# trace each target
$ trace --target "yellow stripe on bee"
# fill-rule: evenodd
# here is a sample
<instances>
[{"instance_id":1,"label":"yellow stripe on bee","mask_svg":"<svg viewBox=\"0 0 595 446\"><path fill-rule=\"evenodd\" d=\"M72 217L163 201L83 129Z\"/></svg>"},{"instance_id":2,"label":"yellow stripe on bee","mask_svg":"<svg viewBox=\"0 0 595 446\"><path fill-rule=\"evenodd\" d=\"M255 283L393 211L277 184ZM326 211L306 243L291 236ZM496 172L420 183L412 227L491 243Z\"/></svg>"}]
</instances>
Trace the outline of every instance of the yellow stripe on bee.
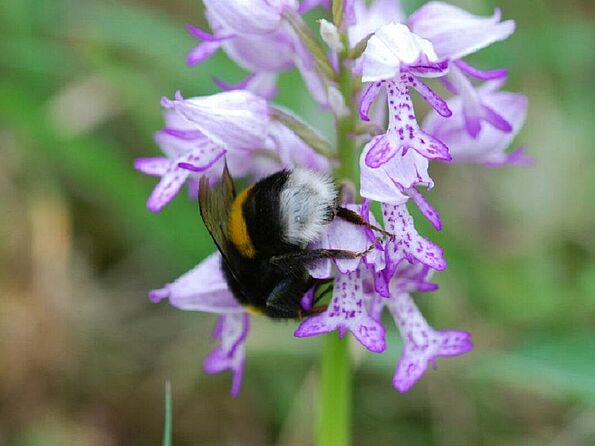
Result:
<instances>
[{"instance_id":1,"label":"yellow stripe on bee","mask_svg":"<svg viewBox=\"0 0 595 446\"><path fill-rule=\"evenodd\" d=\"M260 308L252 305L245 305L244 308L247 312L253 315L263 315L265 311Z\"/></svg>"},{"instance_id":2,"label":"yellow stripe on bee","mask_svg":"<svg viewBox=\"0 0 595 446\"><path fill-rule=\"evenodd\" d=\"M229 220L229 239L243 256L250 258L252 258L256 255L256 251L248 232L245 220L243 214L243 206L251 190L251 186L241 192L232 202Z\"/></svg>"}]
</instances>

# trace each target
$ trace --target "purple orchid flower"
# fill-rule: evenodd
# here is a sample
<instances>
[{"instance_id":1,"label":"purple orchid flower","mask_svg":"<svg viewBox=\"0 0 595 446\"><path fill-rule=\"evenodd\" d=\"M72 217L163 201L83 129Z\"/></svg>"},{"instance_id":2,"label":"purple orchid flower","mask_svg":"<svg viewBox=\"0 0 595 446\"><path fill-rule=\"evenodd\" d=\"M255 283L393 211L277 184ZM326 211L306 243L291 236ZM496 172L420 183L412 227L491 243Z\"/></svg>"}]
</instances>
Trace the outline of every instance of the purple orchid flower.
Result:
<instances>
[{"instance_id":1,"label":"purple orchid flower","mask_svg":"<svg viewBox=\"0 0 595 446\"><path fill-rule=\"evenodd\" d=\"M147 201L147 208L153 212L158 212L176 195L184 183L191 177L197 177L179 165L190 164L199 166L202 171L206 173L221 160L225 152L223 148L212 141L184 119L172 111L167 111L165 115L166 127L155 135L155 139L166 157L138 158L134 165L137 170L149 175L162 177ZM195 187L195 182L191 183Z\"/></svg>"},{"instance_id":2,"label":"purple orchid flower","mask_svg":"<svg viewBox=\"0 0 595 446\"><path fill-rule=\"evenodd\" d=\"M290 130L278 122L269 120L267 101L249 92L237 90L204 97L185 99L178 93L175 100L164 99L166 127L155 135L155 140L164 153L165 157L140 158L135 161L135 168L144 174L162 177L147 201L147 208L153 212L158 212L173 199L185 182L189 183L192 196L196 196L198 178L205 174L214 181L218 180L225 159L233 176L249 176L253 179L258 179L281 169L299 166L317 170L328 170L330 160L318 154Z\"/></svg>"},{"instance_id":3,"label":"purple orchid flower","mask_svg":"<svg viewBox=\"0 0 595 446\"><path fill-rule=\"evenodd\" d=\"M394 232L395 238L390 240L381 248L376 247L366 254L363 260L336 260L336 273L332 299L327 310L319 315L312 316L303 321L295 332L296 337L307 337L337 331L342 338L348 330L365 347L370 351L379 353L385 351L385 329L382 325L380 316L384 307L388 307L400 331L405 346L393 377L393 385L401 392L408 390L425 373L428 363L434 363L436 357L460 355L472 349L469 333L454 330L436 331L428 325L408 293L416 291L426 292L435 290L437 286L427 281L434 270L444 269L446 265L440 248L418 235L412 225L412 220L403 205L384 208L385 229ZM361 249L371 242L366 230L338 220L331 224L321 246L333 249ZM362 211L362 207L351 205L352 210ZM375 279L382 277L382 287ZM385 252L385 263L381 260ZM371 223L377 224L372 218Z\"/></svg>"},{"instance_id":4,"label":"purple orchid flower","mask_svg":"<svg viewBox=\"0 0 595 446\"><path fill-rule=\"evenodd\" d=\"M382 309L387 305L399 328L405 346L393 380L394 386L400 391L406 391L424 374L428 363L433 363L436 357L458 355L472 349L468 333L456 331L434 331L427 323L407 293L433 291L438 287L428 281L433 270L444 269L446 265L440 248L418 234L413 227L413 222L405 207L384 205L385 228L396 236L381 245L370 229L335 219L315 247L331 249L346 249L366 253L362 258L329 260L327 265L314 266L310 272L317 277L334 277L333 298L325 312L306 318L295 331L295 337L308 337L336 331L343 337L348 331L369 351L379 353L385 351L385 329L380 320ZM150 292L149 297L154 303L167 298L170 304L183 310L203 311L221 314L213 337L221 343L205 360L205 369L209 374L231 369L233 374L232 395L238 395L245 356L243 345L248 333L248 315L231 294L221 270L221 255L217 253L210 256L195 268L164 287ZM360 214L375 227L379 224L369 212L369 201L361 205L345 205ZM304 295L303 304L305 309L310 308L313 297L311 292Z\"/></svg>"},{"instance_id":5,"label":"purple orchid flower","mask_svg":"<svg viewBox=\"0 0 595 446\"><path fill-rule=\"evenodd\" d=\"M437 231L443 227L439 214L421 193L422 186L429 190L435 185L428 172L430 160L478 163L491 167L529 163L522 149L505 152L525 121L528 99L523 95L499 91L508 73L503 69L484 71L469 65L463 58L513 34L514 21L502 21L499 9L490 17L477 16L442 2L430 1L406 19L399 0L343 0L343 16L334 22L319 21L321 35L330 50L328 55L312 41L299 16L315 7L330 8L331 0L203 0L211 33L189 25L188 30L200 43L188 53L187 65L198 65L220 48L250 74L236 85L216 77L215 82L223 92L210 96L184 99L178 92L173 100L163 98L166 125L154 138L165 156L137 159L134 167L146 174L161 177L146 205L155 212L163 208L187 181L194 194L200 175L217 182L225 159L232 175L254 180L285 168L301 167L328 172L337 162L315 152L305 141L320 143L315 131L283 117L292 113L274 114L267 101L275 96L278 74L297 67L311 96L326 111L331 110L339 123L353 112L349 106L358 99L360 119L373 123L337 129L339 137L355 137L364 146L359 158L361 204L354 204L356 191L344 199L346 207L360 214L370 227L334 218L320 238L307 249L338 249L363 253L355 259L326 259L307 266L312 277L333 280L333 294L326 310L301 320L294 336L307 337L336 331L341 338L349 332L367 350L378 353L385 351L387 331L381 317L386 307L400 333L404 345L394 371L393 386L401 393L411 388L440 357L462 355L473 348L469 332L432 329L417 307L411 293L433 292L439 287L430 281L434 272L447 268L444 250L418 232L407 206L410 199ZM250 327L249 315L232 294L223 275L220 254L215 253L175 281L149 293L152 302L165 301L182 310L211 312L219 316L212 336L217 345L203 362L206 373L232 371L232 396L239 394L245 360L245 343ZM414 89L431 107L430 113L419 123L410 92ZM424 78L438 78L454 96L446 101L429 86ZM302 308L310 311L316 302L315 287L302 296ZM359 80L350 86L335 83L343 72ZM374 200L383 214L379 224L370 209ZM477 88L470 79L484 82ZM364 38L368 44L359 56Z\"/></svg>"},{"instance_id":6,"label":"purple orchid flower","mask_svg":"<svg viewBox=\"0 0 595 446\"><path fill-rule=\"evenodd\" d=\"M166 284L163 288L150 291L149 298L155 303L167 298L170 304L180 309L190 311L199 311L215 313L220 315L213 334L213 339L219 341L219 345L208 355L204 362L204 368L207 373L218 373L229 369L233 375L231 394L235 397L239 393L245 359L245 350L244 345L249 329L249 316L233 296L227 285L221 269L221 257L218 252L208 257L196 267L172 283Z\"/></svg>"},{"instance_id":7,"label":"purple orchid flower","mask_svg":"<svg viewBox=\"0 0 595 446\"><path fill-rule=\"evenodd\" d=\"M276 30L282 24L284 12L288 10L298 10L298 5L297 0L202 0L209 12L228 28L240 34L266 34Z\"/></svg>"},{"instance_id":8,"label":"purple orchid flower","mask_svg":"<svg viewBox=\"0 0 595 446\"><path fill-rule=\"evenodd\" d=\"M316 70L313 58L295 32L283 18L283 11L295 9L295 2L289 1L266 2L258 1L241 2L232 1L205 2L207 20L213 30L212 34L191 25L187 26L190 34L202 42L190 51L187 57L187 63L192 66L204 61L220 48L236 63L252 73L238 84L233 85L216 78L215 82L222 90L245 89L265 98L269 99L275 96L277 75L294 67L298 69L309 91L320 105L327 106L328 100L325 86ZM249 13L250 8L256 8L260 11L264 11L266 16L277 17L270 23L277 23L272 27L263 22L263 27L255 27L250 23L244 23L240 27L229 24L242 23L238 17ZM224 4L230 6L227 11Z\"/></svg>"},{"instance_id":9,"label":"purple orchid flower","mask_svg":"<svg viewBox=\"0 0 595 446\"><path fill-rule=\"evenodd\" d=\"M503 69L484 71L478 69L461 60L465 57L498 41L506 39L514 32L515 24L512 20L501 22L501 15L500 10L496 10L492 17L482 17L474 15L460 8L441 2L430 2L412 14L408 21L412 31L432 42L437 54L441 57L450 59L452 63L445 85L454 93L461 95L463 102L462 111L465 119L466 129L470 136L477 137L481 129L483 120L505 133L511 132L511 125L506 119L481 102L481 98L467 77L471 77L482 81L507 78L507 70Z\"/></svg>"},{"instance_id":10,"label":"purple orchid flower","mask_svg":"<svg viewBox=\"0 0 595 446\"><path fill-rule=\"evenodd\" d=\"M198 39L200 43L188 53L187 62L189 66L194 66L204 61L221 47L229 57L240 66L251 72L246 78L237 84L229 84L218 78L214 78L215 83L224 91L239 89L245 89L265 98L269 99L276 95L276 82L278 73L286 71L295 66L296 52L296 38L292 31L285 26L266 35L239 34L227 28L206 10L206 17L213 31L213 35L192 25L188 25L187 29L193 37Z\"/></svg>"},{"instance_id":11,"label":"purple orchid flower","mask_svg":"<svg viewBox=\"0 0 595 446\"><path fill-rule=\"evenodd\" d=\"M369 120L370 108L382 90L386 91L389 119L387 133L375 137L366 145L360 159L362 196L386 203L402 203L408 198L405 192L421 184L430 189L434 184L427 172L429 159L451 160L448 147L436 137L420 129L408 88L416 89L422 96L440 115L447 117L452 114L445 101L441 98L417 76L432 77L445 74L448 64L444 61L439 61L431 43L410 32L405 25L390 23L380 28L369 40L368 46L363 54L362 81L373 81L361 98L360 117L365 121Z\"/></svg>"},{"instance_id":12,"label":"purple orchid flower","mask_svg":"<svg viewBox=\"0 0 595 446\"><path fill-rule=\"evenodd\" d=\"M205 359L203 365L205 372L210 374L219 373L228 370L232 372L232 384L230 393L234 398L238 396L240 391L243 374L245 359L245 342L249 329L249 316L246 312L241 314L232 314L220 316L213 331L213 339L221 342Z\"/></svg>"},{"instance_id":13,"label":"purple orchid flower","mask_svg":"<svg viewBox=\"0 0 595 446\"><path fill-rule=\"evenodd\" d=\"M184 99L178 91L173 101L163 97L161 103L167 109L173 109L212 141L227 149L248 150L263 144L269 120L268 105L264 99L244 90L236 90L207 96Z\"/></svg>"},{"instance_id":14,"label":"purple orchid flower","mask_svg":"<svg viewBox=\"0 0 595 446\"><path fill-rule=\"evenodd\" d=\"M444 258L442 249L427 239L419 235L414 226L412 218L404 204L396 205L382 204L382 209L385 228L388 232L394 234L394 238L390 238L387 242L384 250L386 258L386 267L384 271L385 281L390 281L397 270L397 267L401 260L406 260L412 263L416 261L436 270L442 270L446 269L447 264Z\"/></svg>"},{"instance_id":15,"label":"purple orchid flower","mask_svg":"<svg viewBox=\"0 0 595 446\"><path fill-rule=\"evenodd\" d=\"M408 391L425 373L429 364L436 368L436 358L462 355L472 350L473 346L469 332L454 330L434 330L427 322L419 310L410 294L393 290L389 298L376 298L372 301L370 311L377 320L381 320L382 308L387 307L399 330L403 344L403 348L395 369L392 382L394 387L401 393Z\"/></svg>"},{"instance_id":16,"label":"purple orchid flower","mask_svg":"<svg viewBox=\"0 0 595 446\"><path fill-rule=\"evenodd\" d=\"M135 161L135 168L145 174L162 177L160 181L148 199L147 204L148 209L154 212L160 211L178 192L186 180L190 179L195 188L197 176L217 171L214 167L223 161L223 156L229 152L228 160L238 174L245 174L249 168L254 150L265 146L265 138L269 121L267 104L265 100L246 91L233 91L206 97L185 99L177 92L175 100L162 99L162 104L166 109L166 127L156 134L155 138L166 157L140 158Z\"/></svg>"},{"instance_id":17,"label":"purple orchid flower","mask_svg":"<svg viewBox=\"0 0 595 446\"><path fill-rule=\"evenodd\" d=\"M423 127L426 131L435 135L448 144L454 162L479 163L494 167L510 164L515 165L526 165L532 161L524 155L522 147L509 153L505 152L522 127L526 118L528 101L525 95L505 92L494 91L495 85L487 85L477 91L482 104L486 107L505 119L511 126L511 132L503 132L493 126L482 126L480 131L474 138L469 135L465 122L464 115L461 111L464 106L462 97L451 98L448 103L454 114L452 118L445 119L434 113L429 115L424 122Z\"/></svg>"},{"instance_id":18,"label":"purple orchid flower","mask_svg":"<svg viewBox=\"0 0 595 446\"><path fill-rule=\"evenodd\" d=\"M336 265L336 271L333 290L333 297L326 311L320 314L312 316L303 321L295 332L295 337L309 337L335 331L342 337L349 331L366 348L370 351L379 353L385 350L385 331L381 324L372 318L367 312L363 287L364 276L367 272L366 263L375 264L378 250L375 246L371 251L365 254L364 258L348 259L337 259L333 261ZM332 222L323 238L316 244L316 248L333 249L342 249L358 252L365 252L370 246L368 235L364 228L337 218ZM327 259L310 272L316 277L323 278L331 276L331 261ZM357 212L361 212L361 206L353 205L345 205L350 209Z\"/></svg>"},{"instance_id":19,"label":"purple orchid flower","mask_svg":"<svg viewBox=\"0 0 595 446\"><path fill-rule=\"evenodd\" d=\"M408 27L402 24L392 22L383 26L369 39L367 47L363 54L362 82L370 82L395 79L401 73L406 72L425 77L438 77L444 75L448 70L448 64L443 60L439 60L431 42L411 32Z\"/></svg>"}]
</instances>

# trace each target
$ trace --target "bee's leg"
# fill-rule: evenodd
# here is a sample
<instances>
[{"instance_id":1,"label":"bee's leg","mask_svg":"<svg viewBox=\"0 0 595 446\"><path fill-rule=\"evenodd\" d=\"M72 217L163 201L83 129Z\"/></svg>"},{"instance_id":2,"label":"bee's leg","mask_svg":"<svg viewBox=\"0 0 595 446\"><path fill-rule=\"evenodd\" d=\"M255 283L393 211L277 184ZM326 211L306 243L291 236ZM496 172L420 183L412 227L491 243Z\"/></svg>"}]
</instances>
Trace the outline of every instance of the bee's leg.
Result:
<instances>
[{"instance_id":1,"label":"bee's leg","mask_svg":"<svg viewBox=\"0 0 595 446\"><path fill-rule=\"evenodd\" d=\"M363 255L368 251L362 252L358 252L346 250L330 249L315 249L313 250L305 250L271 257L269 261L274 265L285 270L288 270L290 273L296 270L302 273L304 266L313 262L324 259L355 259Z\"/></svg>"},{"instance_id":2,"label":"bee's leg","mask_svg":"<svg viewBox=\"0 0 595 446\"><path fill-rule=\"evenodd\" d=\"M304 283L292 277L280 281L267 297L266 305L276 313L283 317L290 318L298 318L302 315L300 313L301 311L300 300L304 293Z\"/></svg>"},{"instance_id":3,"label":"bee's leg","mask_svg":"<svg viewBox=\"0 0 595 446\"><path fill-rule=\"evenodd\" d=\"M336 216L344 220L356 225L364 226L375 231L392 238L395 235L388 232L383 229L369 223L364 220L360 215L353 211L349 209L339 206L336 212Z\"/></svg>"},{"instance_id":4,"label":"bee's leg","mask_svg":"<svg viewBox=\"0 0 595 446\"><path fill-rule=\"evenodd\" d=\"M308 315L318 314L322 313L326 311L328 307L327 305L320 305L312 308L308 313Z\"/></svg>"}]
</instances>

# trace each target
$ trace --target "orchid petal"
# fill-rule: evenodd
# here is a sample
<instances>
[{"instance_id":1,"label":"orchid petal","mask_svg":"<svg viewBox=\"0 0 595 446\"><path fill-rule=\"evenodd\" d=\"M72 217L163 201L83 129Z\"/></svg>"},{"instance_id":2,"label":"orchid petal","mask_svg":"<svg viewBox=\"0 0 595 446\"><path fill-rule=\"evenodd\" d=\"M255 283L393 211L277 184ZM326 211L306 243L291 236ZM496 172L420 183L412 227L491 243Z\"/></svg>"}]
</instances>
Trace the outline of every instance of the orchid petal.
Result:
<instances>
[{"instance_id":1,"label":"orchid petal","mask_svg":"<svg viewBox=\"0 0 595 446\"><path fill-rule=\"evenodd\" d=\"M139 158L134 161L134 168L139 171L148 175L155 176L161 176L165 175L171 164L171 160L167 158L163 157L153 157L151 158Z\"/></svg>"},{"instance_id":2,"label":"orchid petal","mask_svg":"<svg viewBox=\"0 0 595 446\"><path fill-rule=\"evenodd\" d=\"M386 83L388 94L389 118L389 127L388 131L393 134L397 144L403 149L403 155L411 148L429 159L438 159L448 161L451 159L447 146L435 137L421 130L417 122L413 105L408 89L407 85L410 81L411 75L401 75L401 82L390 81Z\"/></svg>"},{"instance_id":3,"label":"orchid petal","mask_svg":"<svg viewBox=\"0 0 595 446\"><path fill-rule=\"evenodd\" d=\"M377 168L370 167L366 161L368 152L373 145L378 143L378 140L386 139L387 135L381 135L373 138L364 149L360 157L360 193L363 197L380 202L396 204L401 204L407 201L408 197L402 191L419 184L432 187L433 183L427 172L428 166L428 160L415 151L409 151L404 155L400 154L385 164Z\"/></svg>"},{"instance_id":4,"label":"orchid petal","mask_svg":"<svg viewBox=\"0 0 595 446\"><path fill-rule=\"evenodd\" d=\"M312 9L319 6L326 9L329 9L331 0L301 0L298 11L300 14L304 14L308 12Z\"/></svg>"},{"instance_id":5,"label":"orchid petal","mask_svg":"<svg viewBox=\"0 0 595 446\"><path fill-rule=\"evenodd\" d=\"M291 169L297 167L303 167L311 170L320 171L328 171L329 167L329 159L317 153L291 130L277 121L272 121L269 128L269 137L267 146L278 155L280 162L280 168L286 168Z\"/></svg>"},{"instance_id":6,"label":"orchid petal","mask_svg":"<svg viewBox=\"0 0 595 446\"><path fill-rule=\"evenodd\" d=\"M147 201L147 208L152 212L158 212L167 204L171 201L178 192L186 180L190 172L186 170L178 168L177 164L172 163L167 171L153 190Z\"/></svg>"},{"instance_id":7,"label":"orchid petal","mask_svg":"<svg viewBox=\"0 0 595 446\"><path fill-rule=\"evenodd\" d=\"M473 345L468 332L453 330L442 330L438 331L430 327L409 294L403 293L394 296L386 303L400 331L404 346L393 377L393 386L400 392L406 392L423 376L429 364L434 364L437 357L454 356L461 355L471 350Z\"/></svg>"},{"instance_id":8,"label":"orchid petal","mask_svg":"<svg viewBox=\"0 0 595 446\"><path fill-rule=\"evenodd\" d=\"M317 242L310 244L309 249L320 249L343 250L354 252L364 252L371 244L366 233L366 227L357 225L337 217L329 224L328 228L321 238ZM311 275L316 278L325 278L330 276L330 261L326 259L312 263L308 268ZM340 273L345 273L357 270L361 262L361 257L353 259L334 259ZM358 213L360 212L360 206L352 204L343 204L344 207Z\"/></svg>"},{"instance_id":9,"label":"orchid petal","mask_svg":"<svg viewBox=\"0 0 595 446\"><path fill-rule=\"evenodd\" d=\"M447 78L451 81L454 87L458 92L463 103L462 114L467 132L472 138L476 138L480 132L482 127L481 122L484 113L479 93L471 83L457 67L452 67Z\"/></svg>"},{"instance_id":10,"label":"orchid petal","mask_svg":"<svg viewBox=\"0 0 595 446\"><path fill-rule=\"evenodd\" d=\"M245 90L234 90L209 96L184 99L178 93L173 101L164 98L162 102L166 108L172 108L191 123L212 141L227 149L252 149L263 145L269 119L267 104L265 100Z\"/></svg>"},{"instance_id":11,"label":"orchid petal","mask_svg":"<svg viewBox=\"0 0 595 446\"><path fill-rule=\"evenodd\" d=\"M437 1L432 1L423 6L411 15L408 22L413 32L432 42L438 55L453 60L462 58L490 45L495 42L506 39L514 32L515 24L512 20L500 22L500 13L497 9L492 17L483 17L474 15L458 7Z\"/></svg>"},{"instance_id":12,"label":"orchid petal","mask_svg":"<svg viewBox=\"0 0 595 446\"><path fill-rule=\"evenodd\" d=\"M308 311L312 310L312 309L314 305L314 299L315 297L314 292L315 290L316 289L312 288L306 292L302 297L300 301L300 304L303 310Z\"/></svg>"},{"instance_id":13,"label":"orchid petal","mask_svg":"<svg viewBox=\"0 0 595 446\"><path fill-rule=\"evenodd\" d=\"M390 298L390 292L389 288L388 283L385 277L384 271L378 271L374 273L374 289L377 294L383 298Z\"/></svg>"},{"instance_id":14,"label":"orchid petal","mask_svg":"<svg viewBox=\"0 0 595 446\"><path fill-rule=\"evenodd\" d=\"M372 105L378 96L380 92L383 81L378 81L370 84L363 95L361 99L359 110L359 114L361 119L365 121L370 121L369 114L370 109Z\"/></svg>"},{"instance_id":15,"label":"orchid petal","mask_svg":"<svg viewBox=\"0 0 595 446\"><path fill-rule=\"evenodd\" d=\"M367 310L369 315L376 321L381 322L382 320L382 313L385 307L385 303L384 301L386 296L382 296L370 294L367 301Z\"/></svg>"},{"instance_id":16,"label":"orchid petal","mask_svg":"<svg viewBox=\"0 0 595 446\"><path fill-rule=\"evenodd\" d=\"M258 72L253 75L249 80L246 86L246 90L250 91L259 96L268 100L274 98L277 94L277 89L276 84L277 78L277 74L273 72Z\"/></svg>"},{"instance_id":17,"label":"orchid petal","mask_svg":"<svg viewBox=\"0 0 595 446\"><path fill-rule=\"evenodd\" d=\"M496 168L509 165L520 166L529 166L534 164L535 160L532 158L526 155L526 147L519 147L507 154L505 153L496 154L490 158L490 160L485 162L485 166L492 168Z\"/></svg>"},{"instance_id":18,"label":"orchid petal","mask_svg":"<svg viewBox=\"0 0 595 446\"><path fill-rule=\"evenodd\" d=\"M495 128L503 132L508 133L513 130L512 124L507 121L504 117L489 106L485 104L481 104L483 105L484 118L489 123Z\"/></svg>"},{"instance_id":19,"label":"orchid petal","mask_svg":"<svg viewBox=\"0 0 595 446\"><path fill-rule=\"evenodd\" d=\"M466 62L462 60L457 60L455 63L456 66L467 75L479 80L484 81L507 78L508 74L508 69L481 70L472 66Z\"/></svg>"},{"instance_id":20,"label":"orchid petal","mask_svg":"<svg viewBox=\"0 0 595 446\"><path fill-rule=\"evenodd\" d=\"M232 373L232 380L231 395L235 398L239 393L242 379L245 360L245 350L244 343L249 330L249 317L247 313L224 315L218 319L214 332L214 339L220 340L220 344L205 358L203 365L205 372L210 374L219 373L229 369Z\"/></svg>"},{"instance_id":21,"label":"orchid petal","mask_svg":"<svg viewBox=\"0 0 595 446\"><path fill-rule=\"evenodd\" d=\"M297 10L297 1L246 0L242 1L226 0L202 0L209 13L223 23L229 28L241 34L265 34L274 31L279 25L282 19L282 15L284 8L289 7Z\"/></svg>"},{"instance_id":22,"label":"orchid petal","mask_svg":"<svg viewBox=\"0 0 595 446\"><path fill-rule=\"evenodd\" d=\"M294 65L294 59L296 52L297 38L292 31L281 27L276 31L269 34L257 35L240 34L235 37L222 42L222 47L229 57L242 67L251 72L256 73L266 73L273 74L291 69ZM207 15L212 26L217 27L218 23ZM225 28L221 28L221 32L225 32Z\"/></svg>"},{"instance_id":23,"label":"orchid petal","mask_svg":"<svg viewBox=\"0 0 595 446\"><path fill-rule=\"evenodd\" d=\"M149 297L154 303L167 298L170 304L182 310L211 312L216 313L240 313L244 311L229 289L221 269L221 255L217 252L208 257L193 269L183 275L172 283L166 284L163 288L151 291Z\"/></svg>"},{"instance_id":24,"label":"orchid petal","mask_svg":"<svg viewBox=\"0 0 595 446\"><path fill-rule=\"evenodd\" d=\"M416 90L424 99L431 106L443 117L449 117L452 115L452 111L448 107L447 102L438 95L426 84L420 80L415 78L412 75L407 77L408 84Z\"/></svg>"},{"instance_id":25,"label":"orchid petal","mask_svg":"<svg viewBox=\"0 0 595 446\"><path fill-rule=\"evenodd\" d=\"M445 119L433 113L426 118L423 125L424 129L442 139L448 144L454 162L467 162L484 164L493 162L497 164L505 160L506 156L505 152L522 127L527 114L527 98L523 95L505 92L496 92L486 91L482 88L478 92L480 103L484 106L492 110L504 119L511 127L511 132L506 132L491 125L483 125L476 138L472 138L467 131L463 112L464 103L461 98L455 98L448 101L450 107L453 111L453 117Z\"/></svg>"},{"instance_id":26,"label":"orchid petal","mask_svg":"<svg viewBox=\"0 0 595 446\"><path fill-rule=\"evenodd\" d=\"M187 24L186 27L187 32L191 34L194 37L200 40L207 42L217 42L229 39L234 37L234 34L230 33L215 34L211 34L192 24Z\"/></svg>"},{"instance_id":27,"label":"orchid petal","mask_svg":"<svg viewBox=\"0 0 595 446\"><path fill-rule=\"evenodd\" d=\"M213 81L218 88L223 91L240 90L246 89L247 86L251 80L254 76L254 74L250 74L238 83L233 84L226 82L221 79L217 77L213 77Z\"/></svg>"},{"instance_id":28,"label":"orchid petal","mask_svg":"<svg viewBox=\"0 0 595 446\"><path fill-rule=\"evenodd\" d=\"M332 263L331 259L322 259L317 261L309 263L307 266L308 271L311 276L316 279L326 279L332 277ZM310 244L308 248L312 250L321 249L330 249L330 245L328 237L328 230L320 238L320 239Z\"/></svg>"},{"instance_id":29,"label":"orchid petal","mask_svg":"<svg viewBox=\"0 0 595 446\"><path fill-rule=\"evenodd\" d=\"M296 55L294 62L309 92L317 103L324 107L328 106L327 90L325 84L318 71L310 53L304 45L298 43L296 46Z\"/></svg>"},{"instance_id":30,"label":"orchid petal","mask_svg":"<svg viewBox=\"0 0 595 446\"><path fill-rule=\"evenodd\" d=\"M213 54L221 47L221 43L217 41L214 42L208 41L201 43L192 49L188 54L186 60L187 65L191 67L200 63L209 58Z\"/></svg>"},{"instance_id":31,"label":"orchid petal","mask_svg":"<svg viewBox=\"0 0 595 446\"><path fill-rule=\"evenodd\" d=\"M386 137L382 137L378 138L374 138L372 144L370 144L365 152L365 161L366 165L374 169L379 167L388 162L395 156L399 148L393 142L391 145L391 140Z\"/></svg>"},{"instance_id":32,"label":"orchid petal","mask_svg":"<svg viewBox=\"0 0 595 446\"><path fill-rule=\"evenodd\" d=\"M430 42L414 34L404 25L392 22L383 26L369 39L367 47L363 54L362 77L362 82L370 82L393 79L400 73L401 65L422 65L426 62L436 62L438 58Z\"/></svg>"},{"instance_id":33,"label":"orchid petal","mask_svg":"<svg viewBox=\"0 0 595 446\"><path fill-rule=\"evenodd\" d=\"M440 231L442 229L442 225L440 217L438 213L430 204L425 198L415 187L411 187L404 192L414 201L418 208L421 212L428 220L432 224L436 230Z\"/></svg>"},{"instance_id":34,"label":"orchid petal","mask_svg":"<svg viewBox=\"0 0 595 446\"><path fill-rule=\"evenodd\" d=\"M353 25L348 27L348 34L350 46L353 47L363 39L375 32L382 26L390 22L404 22L405 16L399 0L376 0L366 9L366 1L355 0L353 6L355 19Z\"/></svg>"},{"instance_id":35,"label":"orchid petal","mask_svg":"<svg viewBox=\"0 0 595 446\"><path fill-rule=\"evenodd\" d=\"M372 168L366 164L366 159L367 151L376 144L385 143L381 141L387 138L384 134L373 138L364 149L360 158L360 192L363 197L380 202L389 202L402 203L407 201L408 197L402 194L391 177L386 172L384 168Z\"/></svg>"},{"instance_id":36,"label":"orchid petal","mask_svg":"<svg viewBox=\"0 0 595 446\"><path fill-rule=\"evenodd\" d=\"M346 250L354 252L364 252L370 245L364 227L351 223L340 218L335 218L331 223L327 231L328 243L328 249L333 249ZM360 263L360 257L353 259L334 259L339 271L344 274L348 272L355 271ZM359 210L357 206L353 205L345 205L345 207L357 213Z\"/></svg>"},{"instance_id":37,"label":"orchid petal","mask_svg":"<svg viewBox=\"0 0 595 446\"><path fill-rule=\"evenodd\" d=\"M448 59L445 59L440 61L436 62L421 61L414 64L410 64L405 67L402 71L413 74L415 76L432 78L444 76L446 74L447 74L450 68Z\"/></svg>"},{"instance_id":38,"label":"orchid petal","mask_svg":"<svg viewBox=\"0 0 595 446\"><path fill-rule=\"evenodd\" d=\"M405 205L396 205L382 204L382 208L384 220L384 226L387 231L395 235L394 239L388 240L385 248L385 252L387 256L387 264L396 265L400 260L405 259L411 262L415 259L420 262L437 270L444 270L446 267L446 261L444 258L442 249L427 239L419 235L415 229L413 223L413 219L410 215Z\"/></svg>"},{"instance_id":39,"label":"orchid petal","mask_svg":"<svg viewBox=\"0 0 595 446\"><path fill-rule=\"evenodd\" d=\"M153 212L159 212L177 193L188 177L189 171L198 172L204 172L210 168L225 154L225 150L212 143L208 143L197 147L188 153L180 157L172 162L151 194L147 202L147 208Z\"/></svg>"},{"instance_id":40,"label":"orchid petal","mask_svg":"<svg viewBox=\"0 0 595 446\"><path fill-rule=\"evenodd\" d=\"M165 127L154 135L155 141L165 155L170 159L179 157L185 154L193 148L209 140L190 123L184 118L180 116L173 110L166 110L164 114L165 122Z\"/></svg>"},{"instance_id":41,"label":"orchid petal","mask_svg":"<svg viewBox=\"0 0 595 446\"><path fill-rule=\"evenodd\" d=\"M425 292L431 292L438 289L438 285L428 282L434 271L434 270L427 265L416 261L412 263L406 260L400 260L391 275L385 272L385 277L390 284L390 290L391 294L398 293Z\"/></svg>"}]
</instances>

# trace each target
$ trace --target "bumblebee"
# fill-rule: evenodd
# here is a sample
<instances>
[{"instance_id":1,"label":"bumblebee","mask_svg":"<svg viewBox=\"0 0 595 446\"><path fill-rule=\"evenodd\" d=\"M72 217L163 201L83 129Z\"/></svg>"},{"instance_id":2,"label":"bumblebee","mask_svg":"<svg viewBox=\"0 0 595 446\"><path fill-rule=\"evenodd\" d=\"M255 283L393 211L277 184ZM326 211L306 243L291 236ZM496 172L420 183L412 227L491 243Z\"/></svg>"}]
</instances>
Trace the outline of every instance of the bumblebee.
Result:
<instances>
[{"instance_id":1,"label":"bumblebee","mask_svg":"<svg viewBox=\"0 0 595 446\"><path fill-rule=\"evenodd\" d=\"M275 319L300 319L304 316L323 311L326 307L319 306L308 311L302 310L301 301L304 294L312 288L317 289L330 280L313 278L306 267L317 260L329 258L356 258L364 253L343 250L323 249L309 249L308 245L321 237L331 221L336 217L342 218L354 224L368 226L375 230L379 229L366 223L357 213L339 206L338 192L330 178L323 174L299 168L280 171L262 179L253 185L236 194L232 179L225 165L221 180L216 186L211 187L208 178L203 176L199 184L199 202L201 216L209 232L222 255L222 271L231 291L240 304L252 313L263 314Z\"/></svg>"}]
</instances>

